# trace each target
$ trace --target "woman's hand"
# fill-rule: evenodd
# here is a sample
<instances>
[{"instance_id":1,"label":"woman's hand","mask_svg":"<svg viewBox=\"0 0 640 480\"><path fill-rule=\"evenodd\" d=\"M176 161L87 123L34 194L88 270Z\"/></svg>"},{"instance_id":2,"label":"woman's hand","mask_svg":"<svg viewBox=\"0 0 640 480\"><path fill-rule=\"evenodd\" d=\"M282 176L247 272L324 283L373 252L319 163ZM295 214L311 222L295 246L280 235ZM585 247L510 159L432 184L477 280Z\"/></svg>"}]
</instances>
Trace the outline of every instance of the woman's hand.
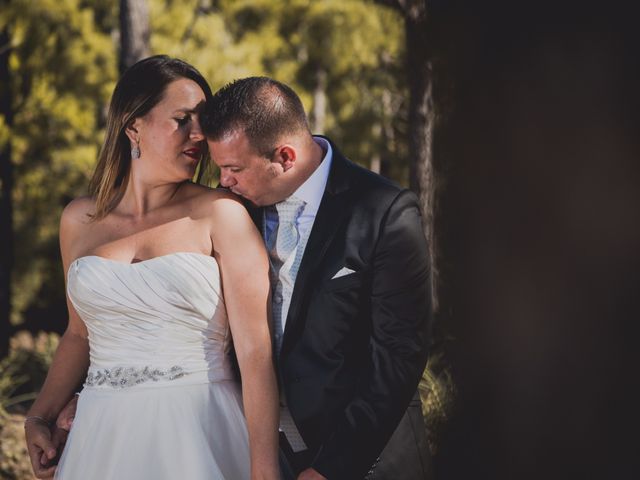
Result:
<instances>
[{"instance_id":1,"label":"woman's hand","mask_svg":"<svg viewBox=\"0 0 640 480\"><path fill-rule=\"evenodd\" d=\"M53 433L49 425L43 420L35 417L27 417L25 424L25 434L27 443L27 447L30 459L35 476L40 479L45 479L52 478L55 472L58 457L66 440L66 433L55 427Z\"/></svg>"}]
</instances>

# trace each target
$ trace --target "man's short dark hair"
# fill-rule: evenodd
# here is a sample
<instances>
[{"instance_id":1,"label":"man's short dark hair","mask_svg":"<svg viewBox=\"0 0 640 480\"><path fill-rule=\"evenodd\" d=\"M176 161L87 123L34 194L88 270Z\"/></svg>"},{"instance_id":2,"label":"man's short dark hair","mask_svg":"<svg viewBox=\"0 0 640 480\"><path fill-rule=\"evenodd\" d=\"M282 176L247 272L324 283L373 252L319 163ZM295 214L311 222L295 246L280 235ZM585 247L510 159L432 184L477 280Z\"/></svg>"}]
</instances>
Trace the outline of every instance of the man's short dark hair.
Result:
<instances>
[{"instance_id":1,"label":"man's short dark hair","mask_svg":"<svg viewBox=\"0 0 640 480\"><path fill-rule=\"evenodd\" d=\"M239 130L244 132L253 148L261 155L270 158L280 138L285 135L309 131L306 115L301 101L297 94L287 85L267 77L248 77L229 83L214 94L212 99L208 101L202 120L203 131L207 138L214 141L221 140L225 136Z\"/></svg>"}]
</instances>

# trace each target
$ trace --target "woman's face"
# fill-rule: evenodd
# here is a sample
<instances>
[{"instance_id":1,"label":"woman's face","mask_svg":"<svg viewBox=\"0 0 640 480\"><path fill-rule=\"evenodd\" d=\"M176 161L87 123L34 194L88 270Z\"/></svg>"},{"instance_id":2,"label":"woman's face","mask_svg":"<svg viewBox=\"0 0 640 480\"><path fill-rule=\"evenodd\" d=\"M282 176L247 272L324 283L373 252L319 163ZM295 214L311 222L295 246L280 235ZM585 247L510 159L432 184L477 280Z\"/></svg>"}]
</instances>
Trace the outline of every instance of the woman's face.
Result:
<instances>
[{"instance_id":1,"label":"woman's face","mask_svg":"<svg viewBox=\"0 0 640 480\"><path fill-rule=\"evenodd\" d=\"M136 119L133 125L133 132L139 140L140 158L131 160L135 167L150 182L178 182L190 179L194 176L198 162L207 147L200 125L200 114L205 104L205 96L200 86L190 79L182 78L167 85L162 100L143 117Z\"/></svg>"}]
</instances>

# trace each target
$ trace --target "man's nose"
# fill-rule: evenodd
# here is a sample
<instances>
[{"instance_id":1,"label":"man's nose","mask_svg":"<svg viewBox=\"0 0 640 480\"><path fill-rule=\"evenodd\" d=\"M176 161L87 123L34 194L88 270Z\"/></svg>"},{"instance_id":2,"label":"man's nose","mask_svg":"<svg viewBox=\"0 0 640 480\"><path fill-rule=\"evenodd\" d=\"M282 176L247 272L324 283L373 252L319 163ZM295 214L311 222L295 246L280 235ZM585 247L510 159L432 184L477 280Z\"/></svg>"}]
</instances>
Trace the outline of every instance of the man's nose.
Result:
<instances>
[{"instance_id":1,"label":"man's nose","mask_svg":"<svg viewBox=\"0 0 640 480\"><path fill-rule=\"evenodd\" d=\"M223 187L229 187L235 184L235 183L232 176L223 172L221 172L220 182Z\"/></svg>"}]
</instances>

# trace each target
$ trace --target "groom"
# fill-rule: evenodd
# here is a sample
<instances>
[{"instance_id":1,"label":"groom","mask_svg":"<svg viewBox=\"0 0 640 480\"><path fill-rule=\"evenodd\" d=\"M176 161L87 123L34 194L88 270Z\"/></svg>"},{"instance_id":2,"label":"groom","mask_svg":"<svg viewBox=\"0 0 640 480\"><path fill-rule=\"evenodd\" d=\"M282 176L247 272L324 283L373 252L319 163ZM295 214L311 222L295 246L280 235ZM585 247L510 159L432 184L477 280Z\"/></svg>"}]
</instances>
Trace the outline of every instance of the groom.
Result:
<instances>
[{"instance_id":1,"label":"groom","mask_svg":"<svg viewBox=\"0 0 640 480\"><path fill-rule=\"evenodd\" d=\"M428 254L415 195L348 161L328 138L311 135L300 99L289 87L271 79L254 77L236 81L219 90L207 107L202 123L213 159L220 168L222 185L247 200L270 254L272 285L272 313L278 376L281 384L281 464L286 477L301 479L355 480L365 478L408 480L425 478L427 469L425 429L416 388L426 363L431 313Z\"/></svg>"}]
</instances>

